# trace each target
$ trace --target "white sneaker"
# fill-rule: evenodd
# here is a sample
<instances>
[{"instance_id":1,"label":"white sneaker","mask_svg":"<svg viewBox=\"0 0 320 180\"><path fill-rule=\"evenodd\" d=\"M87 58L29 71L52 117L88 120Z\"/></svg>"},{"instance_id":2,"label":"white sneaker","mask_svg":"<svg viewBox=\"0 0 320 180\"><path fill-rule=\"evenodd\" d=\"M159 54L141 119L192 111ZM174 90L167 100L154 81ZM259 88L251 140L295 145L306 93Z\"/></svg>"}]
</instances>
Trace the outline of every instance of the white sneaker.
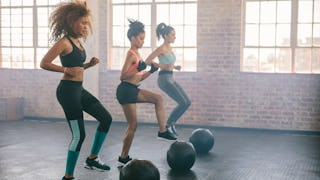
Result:
<instances>
[{"instance_id":1,"label":"white sneaker","mask_svg":"<svg viewBox=\"0 0 320 180\"><path fill-rule=\"evenodd\" d=\"M167 129L168 129L168 131L176 136L178 136L176 129L175 124L171 124Z\"/></svg>"}]
</instances>

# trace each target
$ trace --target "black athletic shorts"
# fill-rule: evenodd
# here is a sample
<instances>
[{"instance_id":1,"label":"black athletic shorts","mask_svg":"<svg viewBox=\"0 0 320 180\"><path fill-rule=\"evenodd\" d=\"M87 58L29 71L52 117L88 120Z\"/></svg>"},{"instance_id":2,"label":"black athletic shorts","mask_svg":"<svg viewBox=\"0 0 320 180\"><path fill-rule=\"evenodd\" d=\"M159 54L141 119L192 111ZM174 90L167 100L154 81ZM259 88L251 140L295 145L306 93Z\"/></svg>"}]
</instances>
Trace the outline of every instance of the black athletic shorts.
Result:
<instances>
[{"instance_id":1,"label":"black athletic shorts","mask_svg":"<svg viewBox=\"0 0 320 180\"><path fill-rule=\"evenodd\" d=\"M116 95L118 101L121 105L124 104L132 104L137 103L137 97L140 89L137 87L139 86L128 82L122 81L118 86L117 88Z\"/></svg>"}]
</instances>

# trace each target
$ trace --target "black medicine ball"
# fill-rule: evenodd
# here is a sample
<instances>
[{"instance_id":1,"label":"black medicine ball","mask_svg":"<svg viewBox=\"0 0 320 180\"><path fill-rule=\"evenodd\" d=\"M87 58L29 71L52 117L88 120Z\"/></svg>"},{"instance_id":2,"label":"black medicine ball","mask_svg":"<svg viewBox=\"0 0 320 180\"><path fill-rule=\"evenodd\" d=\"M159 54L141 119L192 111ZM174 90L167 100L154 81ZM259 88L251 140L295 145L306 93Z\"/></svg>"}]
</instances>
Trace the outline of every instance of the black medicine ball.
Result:
<instances>
[{"instance_id":1,"label":"black medicine ball","mask_svg":"<svg viewBox=\"0 0 320 180\"><path fill-rule=\"evenodd\" d=\"M167 161L172 170L181 171L188 171L193 165L195 161L196 157L196 153L194 148L192 144L188 142L181 141L177 141L172 144L167 152Z\"/></svg>"},{"instance_id":2,"label":"black medicine ball","mask_svg":"<svg viewBox=\"0 0 320 180\"><path fill-rule=\"evenodd\" d=\"M213 148L214 142L214 137L212 133L209 129L197 128L199 129L194 130L191 135L189 139L189 140L193 145L197 153L207 153Z\"/></svg>"}]
</instances>

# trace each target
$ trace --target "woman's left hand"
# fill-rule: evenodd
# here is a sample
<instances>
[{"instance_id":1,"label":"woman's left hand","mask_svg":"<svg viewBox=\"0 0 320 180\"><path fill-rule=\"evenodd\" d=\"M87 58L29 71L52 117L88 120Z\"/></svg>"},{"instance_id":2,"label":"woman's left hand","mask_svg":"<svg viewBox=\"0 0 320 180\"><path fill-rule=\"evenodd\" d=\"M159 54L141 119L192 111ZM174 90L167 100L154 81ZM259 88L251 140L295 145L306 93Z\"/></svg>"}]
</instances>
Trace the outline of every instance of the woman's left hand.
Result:
<instances>
[{"instance_id":1,"label":"woman's left hand","mask_svg":"<svg viewBox=\"0 0 320 180\"><path fill-rule=\"evenodd\" d=\"M179 71L181 70L181 66L179 65L173 67L175 68L175 69Z\"/></svg>"},{"instance_id":2,"label":"woman's left hand","mask_svg":"<svg viewBox=\"0 0 320 180\"><path fill-rule=\"evenodd\" d=\"M99 63L99 59L95 57L92 57L89 63L91 65L89 66L94 66Z\"/></svg>"}]
</instances>

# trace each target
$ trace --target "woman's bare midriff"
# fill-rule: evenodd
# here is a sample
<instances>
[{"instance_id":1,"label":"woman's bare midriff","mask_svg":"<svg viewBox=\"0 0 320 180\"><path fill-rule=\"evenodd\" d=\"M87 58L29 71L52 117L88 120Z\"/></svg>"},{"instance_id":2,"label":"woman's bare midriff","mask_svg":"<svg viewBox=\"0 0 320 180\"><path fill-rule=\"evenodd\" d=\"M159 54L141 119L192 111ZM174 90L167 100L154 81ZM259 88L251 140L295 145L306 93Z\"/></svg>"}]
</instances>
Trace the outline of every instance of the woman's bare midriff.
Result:
<instances>
[{"instance_id":1,"label":"woman's bare midriff","mask_svg":"<svg viewBox=\"0 0 320 180\"><path fill-rule=\"evenodd\" d=\"M125 79L122 81L137 85L141 80L142 76L142 74L136 74L136 75L129 79Z\"/></svg>"},{"instance_id":2,"label":"woman's bare midriff","mask_svg":"<svg viewBox=\"0 0 320 180\"><path fill-rule=\"evenodd\" d=\"M168 71L173 71L174 67L174 65L172 64L159 64L161 70Z\"/></svg>"},{"instance_id":3,"label":"woman's bare midriff","mask_svg":"<svg viewBox=\"0 0 320 180\"><path fill-rule=\"evenodd\" d=\"M62 80L75 81L81 81L79 82L83 81L83 74L84 70L83 68L80 72L79 69L79 67L74 67L75 70L77 68L78 71L77 71L76 75L71 75L67 73L64 73L63 78L62 76ZM71 69L73 68L68 68Z\"/></svg>"}]
</instances>

